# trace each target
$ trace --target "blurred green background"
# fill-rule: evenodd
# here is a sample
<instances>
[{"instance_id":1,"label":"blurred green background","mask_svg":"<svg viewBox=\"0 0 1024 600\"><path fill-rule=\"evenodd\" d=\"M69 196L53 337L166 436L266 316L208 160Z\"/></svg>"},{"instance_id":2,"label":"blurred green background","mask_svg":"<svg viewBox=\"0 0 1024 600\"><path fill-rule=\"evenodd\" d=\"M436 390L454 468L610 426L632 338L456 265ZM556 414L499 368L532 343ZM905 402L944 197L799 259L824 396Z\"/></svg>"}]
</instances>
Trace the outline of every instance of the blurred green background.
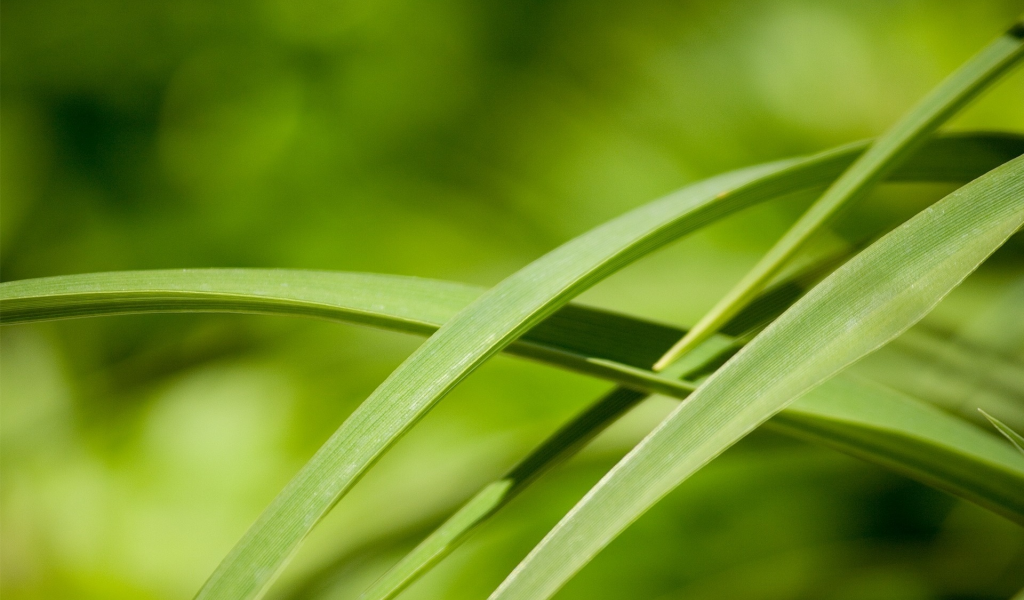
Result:
<instances>
[{"instance_id":1,"label":"blurred green background","mask_svg":"<svg viewBox=\"0 0 1024 600\"><path fill-rule=\"evenodd\" d=\"M231 0L5 0L0 11L0 273L5 280L95 271L191 267L274 267L370 271L444 278L489 285L579 233L649 199L717 172L874 136L1024 10L1022 1L894 0L691 1ZM4 328L0 340L0 591L4 598L189 598L266 504L332 431L421 340L407 336L311 320L253 316L169 315L110 318ZM559 599L971 599L1006 598L1024 585L1024 531L1001 518L869 464L767 432L757 432L692 479L642 519L559 594ZM467 380L381 462L318 528L270 595L274 598L352 598L479 485L490 480L609 385L501 356ZM680 324L692 323L750 266L798 213L802 199L746 211L644 260L583 295L586 302ZM673 403L654 397L576 458L546 476L403 598L484 598L540 537ZM984 317L996 313L1023 321L1024 243L1017 237L928 320L925 336L989 343L1000 330ZM985 384L959 387L907 360L861 364L862 371L972 413ZM1024 76L1018 72L956 119L952 128L1024 130ZM946 190L890 185L836 228L835 239L866 222L896 222ZM999 392L1024 412L1022 387ZM1024 359L1019 335L1008 348Z\"/></svg>"}]
</instances>

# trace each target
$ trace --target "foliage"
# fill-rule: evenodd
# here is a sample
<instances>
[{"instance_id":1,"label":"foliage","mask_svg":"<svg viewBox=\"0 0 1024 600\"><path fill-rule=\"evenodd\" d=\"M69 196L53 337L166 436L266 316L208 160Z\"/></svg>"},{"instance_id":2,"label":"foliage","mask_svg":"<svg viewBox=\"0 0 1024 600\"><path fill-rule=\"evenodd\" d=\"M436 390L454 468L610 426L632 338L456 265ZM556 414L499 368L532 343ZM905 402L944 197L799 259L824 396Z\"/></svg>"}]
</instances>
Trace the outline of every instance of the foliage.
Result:
<instances>
[{"instance_id":1,"label":"foliage","mask_svg":"<svg viewBox=\"0 0 1024 600\"><path fill-rule=\"evenodd\" d=\"M268 26L295 54L286 61L235 48L189 57L162 91L156 142L112 141L76 127L111 128L103 119L63 107L68 120L52 122L80 137L32 149L46 135L33 82L46 72L5 69L5 125L14 124L13 142L5 136L5 282L0 285L3 330L3 588L12 597L1004 597L1023 585L1024 457L1017 432L1024 421L1024 138L1011 133L933 133L1024 56L1024 24L1018 21L875 140L778 161L791 151L771 127L750 126L772 161L732 171L694 161L684 187L629 211L639 194L663 190L590 173L578 179L596 187L576 205L570 194L560 209L488 170L487 157L460 172L434 164L441 148L421 148L412 159L375 137L393 127L391 136L414 146L429 136L457 156L490 133L463 133L470 99L452 96L456 3L402 13L418 24L403 27L438 36L436 53L397 45L393 66L430 70L446 64L446 83L430 94L382 93L381 78L361 86L369 98L341 127L358 138L337 182L325 183L333 168L309 159L341 155L310 83L328 81L335 44L375 34L371 24L394 23L391 15L302 16L295 4L265 2ZM84 239L61 239L61 217L31 195L59 198L68 215L92 214L91 188L147 251L104 260L103 252L68 253ZM307 180L375 199L409 194L431 200L430 206L353 210L318 198ZM331 270L241 269L112 270L84 275L36 276L96 266L153 268L172 261L328 267ZM33 6L5 6L5 65L42 64L10 21L26 28ZM984 577L934 566L962 557L942 545L999 547ZM304 316L427 336L414 350L402 339L267 316ZM73 165L90 183L41 187L28 164ZM238 249L188 252L205 227L237 232ZM96 550L112 529L131 533L151 552ZM142 191L179 199L182 210L121 201ZM318 254L338 241L348 271L298 257ZM741 275L744 266L782 237L704 319L699 312ZM529 72L530 58L511 54L495 58L496 73ZM808 4L789 16L793 32L828 14ZM350 271L360 267L478 281L487 285ZM125 157L148 143L163 175ZM458 114L456 137L416 129ZM105 220L72 228L101 248ZM848 584L855 569L868 565L881 575L865 587ZM496 199L482 210L465 198L489 193ZM502 243L531 236L516 253L502 253ZM454 178L447 192L428 192L445 174ZM34 522L52 521L54 533L33 533ZM889 564L876 550L907 552ZM699 322L692 332L660 321ZM801 130L796 112L780 131ZM993 112L1004 129L1014 110ZM140 17L129 8L106 22ZM84 69L108 93L110 80ZM734 151L733 166L755 156Z\"/></svg>"}]
</instances>

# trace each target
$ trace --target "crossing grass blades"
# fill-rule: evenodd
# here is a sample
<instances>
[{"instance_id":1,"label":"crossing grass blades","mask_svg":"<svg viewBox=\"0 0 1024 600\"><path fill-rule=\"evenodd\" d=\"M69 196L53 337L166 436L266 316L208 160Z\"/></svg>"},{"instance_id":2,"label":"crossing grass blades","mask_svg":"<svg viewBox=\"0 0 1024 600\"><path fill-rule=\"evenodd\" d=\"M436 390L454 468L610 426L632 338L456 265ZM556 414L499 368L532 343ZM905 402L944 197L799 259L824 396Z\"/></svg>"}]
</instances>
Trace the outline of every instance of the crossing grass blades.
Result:
<instances>
[{"instance_id":1,"label":"crossing grass blades","mask_svg":"<svg viewBox=\"0 0 1024 600\"><path fill-rule=\"evenodd\" d=\"M871 352L899 352L888 344L913 326L1024 225L1024 137L1007 133L938 133L944 122L1016 65L1024 54L1024 24L1017 24L962 66L877 140L722 174L655 200L573 239L486 290L456 283L385 275L281 270L202 270L102 273L10 282L0 285L0 315L3 325L105 315L169 312L239 312L321 317L427 336L427 340L372 393L292 479L213 572L195 597L212 600L254 599L264 595L311 530L395 442L471 372L502 351L612 382L618 386L572 418L503 476L488 483L364 592L365 600L392 598L429 570L542 473L571 455L651 393L679 399L678 406L579 500L493 592L492 600L540 600L550 597L645 511L736 442L761 426L851 454L960 497L1024 526L1024 461L1020 435L992 414L990 430L880 383L844 375L843 369ZM575 304L572 298L635 260L738 211L797 192L819 197L749 274L689 331ZM959 188L894 229L873 231L860 245L837 255L814 257L809 266L779 277L821 229L882 181L956 183Z\"/></svg>"}]
</instances>

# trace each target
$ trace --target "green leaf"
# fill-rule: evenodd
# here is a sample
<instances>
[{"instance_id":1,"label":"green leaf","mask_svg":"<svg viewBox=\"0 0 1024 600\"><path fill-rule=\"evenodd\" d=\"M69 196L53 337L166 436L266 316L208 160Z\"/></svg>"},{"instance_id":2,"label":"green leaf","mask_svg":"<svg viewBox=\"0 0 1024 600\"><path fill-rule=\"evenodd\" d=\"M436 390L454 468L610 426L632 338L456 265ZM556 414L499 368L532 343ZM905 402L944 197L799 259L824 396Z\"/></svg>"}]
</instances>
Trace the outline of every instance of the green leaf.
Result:
<instances>
[{"instance_id":1,"label":"green leaf","mask_svg":"<svg viewBox=\"0 0 1024 600\"><path fill-rule=\"evenodd\" d=\"M811 390L769 421L766 427L860 457L981 505L1019 524L1024 525L1024 496L1021 492L1024 459L996 438L976 426L925 403L872 382L842 374Z\"/></svg>"},{"instance_id":2,"label":"green leaf","mask_svg":"<svg viewBox=\"0 0 1024 600\"><path fill-rule=\"evenodd\" d=\"M399 331L429 334L480 294L483 289L455 283L385 275L276 270L207 270L151 271L66 276L0 284L0 323L136 312L233 311L317 316L345 322L364 323ZM846 411L837 416L835 398L813 392L769 422L783 431L870 460L947 490L1024 523L1024 506L990 484L1010 477L1010 487L1024 485L1024 472L1002 470L999 451L1007 449L989 439L976 445L963 442L978 433L970 425L897 394L861 385ZM563 427L502 478L486 487L366 593L368 597L391 597L457 545L466 534L500 508L542 472L570 454L618 416L646 397L647 393L620 388L612 391ZM527 343L550 348L549 357L569 348L587 359L609 358L611 348L626 365L650 364L681 334L678 329L570 304L544 321L508 349ZM816 265L767 291L723 329L737 336L778 314L816 280L820 268ZM942 450L938 460L930 460L928 453L900 451L905 444L927 443ZM684 382L672 395L683 399L691 385ZM967 428L968 433L949 435L948 431ZM688 376L707 368L698 363Z\"/></svg>"},{"instance_id":3,"label":"green leaf","mask_svg":"<svg viewBox=\"0 0 1024 600\"><path fill-rule=\"evenodd\" d=\"M835 159L830 155L814 159L757 167L717 177L633 211L563 245L495 286L453 317L406 360L356 409L274 500L207 581L197 598L255 598L262 595L314 526L388 448L469 373L581 291L630 262L724 214L794 187L793 183L813 184L806 174ZM801 173L795 181L786 175Z\"/></svg>"},{"instance_id":4,"label":"green leaf","mask_svg":"<svg viewBox=\"0 0 1024 600\"><path fill-rule=\"evenodd\" d=\"M823 185L855 157L860 148L854 147L811 158L721 177L636 211L548 256L535 267L489 293L490 303L506 304L509 295L522 294L505 316L505 324L516 314L523 318L515 331L495 340L493 331L478 342L478 356L499 350L501 345L600 276L691 228L775 195L803 187ZM415 410L393 419L404 404L393 402L394 409L361 408L365 421L336 436L279 498L211 580L204 594L255 596L261 592L315 522L381 451L423 412L444 390L434 387ZM118 290L99 287L61 288L66 281L54 280L26 284L52 288L19 299L9 283L4 285L4 301L0 304L5 322L73 316L89 312L110 313L155 310L198 310L215 305L224 310L294 313L328 317L331 291L310 283L279 281L265 272L250 280L242 273L226 285L219 277L196 284L207 287L180 289L155 279L139 285L137 275L126 276ZM894 173L894 178L959 180L978 168L1021 153L1019 136L951 136L932 143L903 171ZM450 307L456 303L446 294L438 294L407 279L397 284L404 300L393 307L400 329L421 332L428 328L410 314L409 298L430 297ZM343 312L352 320L381 325L374 311L378 297L360 294L373 276L352 276L364 278L337 284L362 300ZM678 395L690 388L645 371L619 365L619 380L649 389ZM457 362L456 371L442 370L450 387L474 365L458 360L459 352L451 349L440 363ZM472 330L472 320L481 318L492 325L490 310L477 310L463 325ZM370 445L357 448L361 457L353 462L345 449L368 441ZM544 302L537 290L562 290ZM523 339L524 355L542 346ZM619 240L619 245L603 249L605 235ZM613 367L600 361L584 360L594 368ZM541 287L546 270L557 270ZM721 193L731 185L740 185L731 193ZM398 386L399 397L411 390ZM438 365L437 356L424 364ZM735 182L756 181L744 187ZM455 297L464 293L449 289Z\"/></svg>"},{"instance_id":5,"label":"green leaf","mask_svg":"<svg viewBox=\"0 0 1024 600\"><path fill-rule=\"evenodd\" d=\"M289 270L239 269L201 269L114 272L44 278L0 284L0 321L3 325L89 316L162 312L222 312L299 315L346 321L429 336L483 293L482 289L462 284L409 277L369 274ZM508 352L613 381L669 394L690 393L693 385L663 377L645 369L681 334L681 330L596 309L572 305L562 308L509 347Z\"/></svg>"},{"instance_id":6,"label":"green leaf","mask_svg":"<svg viewBox=\"0 0 1024 600\"><path fill-rule=\"evenodd\" d=\"M766 423L770 429L859 457L971 501L1024 525L1024 497L1018 492L1024 485L1024 461L992 437L973 425L919 401L876 384L841 375L806 394ZM488 484L363 593L362 600L387 600L394 597L458 546L476 528L503 507L536 477L580 448L598 432L648 396L643 393L617 387L554 434L505 476Z\"/></svg>"},{"instance_id":7,"label":"green leaf","mask_svg":"<svg viewBox=\"0 0 1024 600\"><path fill-rule=\"evenodd\" d=\"M661 370L706 339L746 305L782 268L824 224L852 202L866 194L875 183L917 149L932 132L1000 76L1010 70L1024 54L1024 41L1015 32L1019 25L999 37L946 79L888 131L874 142L868 150L838 178L746 275L656 364L654 370Z\"/></svg>"},{"instance_id":8,"label":"green leaf","mask_svg":"<svg viewBox=\"0 0 1024 600\"><path fill-rule=\"evenodd\" d=\"M1024 453L1024 437L1023 437L1011 428L989 414L980 409L979 410L992 424L997 430L1009 440L1014 447L1022 453Z\"/></svg>"},{"instance_id":9,"label":"green leaf","mask_svg":"<svg viewBox=\"0 0 1024 600\"><path fill-rule=\"evenodd\" d=\"M1001 415L1004 422L1024 423L1024 361L1015 357L1011 350L1000 348L1001 338L987 336L980 339L969 337L972 323L968 320L959 334L951 335L949 331L921 326L916 327L887 346L887 352L868 357L853 367L857 373L971 420L980 419L977 408ZM1003 310L984 316L986 320L1001 317L1001 333L1018 345L1024 342L1024 330L1016 331L1024 301L1024 293Z\"/></svg>"},{"instance_id":10,"label":"green leaf","mask_svg":"<svg viewBox=\"0 0 1024 600\"><path fill-rule=\"evenodd\" d=\"M504 476L486 485L440 526L431 533L359 597L364 600L386 600L394 597L452 551L477 527L504 506L544 472L580 449L602 430L649 395L647 393L620 387L614 389L578 415L544 442Z\"/></svg>"},{"instance_id":11,"label":"green leaf","mask_svg":"<svg viewBox=\"0 0 1024 600\"><path fill-rule=\"evenodd\" d=\"M394 330L430 333L484 290L461 284L396 276L280 270L212 270L128 272L66 276L0 284L0 323L15 322L133 312L231 311L310 315L346 322L367 323ZM1024 524L1024 510L1018 497L998 490L1024 484L1024 471L1005 471L999 452L1008 449L990 439L972 445L963 441L980 435L970 425L895 393L861 385L846 411L836 415L836 398L813 391L768 423L783 431L881 464L971 500ZM470 531L503 506L538 475L572 453L623 412L647 397L647 393L618 387L559 430L501 479L488 485L367 592L366 598L390 598L459 544ZM516 345L541 332L531 343L552 346L551 356L569 345L588 358L606 356L613 346L628 365L651 364L681 333L676 328L569 305L526 334ZM820 268L816 265L769 290L724 329L738 335L781 312L813 282ZM900 451L908 443L916 448L924 442L941 451L936 461L928 453ZM686 397L687 384L674 392L677 398ZM1009 485L991 485L1009 477ZM587 334L573 341L574 333L582 331ZM706 369L698 363L692 373ZM967 433L949 435L959 429Z\"/></svg>"},{"instance_id":12,"label":"green leaf","mask_svg":"<svg viewBox=\"0 0 1024 600\"><path fill-rule=\"evenodd\" d=\"M1024 223L1024 158L1018 158L951 194L889 234L843 266L792 307L716 373L608 473L534 549L493 594L491 600L540 599L548 598L626 527L690 475L779 411L859 358L885 344L919 320Z\"/></svg>"},{"instance_id":13,"label":"green leaf","mask_svg":"<svg viewBox=\"0 0 1024 600\"><path fill-rule=\"evenodd\" d=\"M618 386L604 395L572 419L542 443L502 477L484 487L362 594L361 600L390 600L452 551L475 529L509 502L540 475L578 451L603 430L632 408L649 397L649 393ZM777 316L819 279L838 257L833 255L769 289L747 307L746 311L725 325L722 329L739 336ZM743 345L739 339L723 339L721 348L713 349L704 357L700 357L679 377L686 381L719 367ZM645 353L649 366L677 337L658 336L648 341L655 354ZM572 329L567 329L565 335L572 335ZM534 333L542 324L526 334Z\"/></svg>"}]
</instances>

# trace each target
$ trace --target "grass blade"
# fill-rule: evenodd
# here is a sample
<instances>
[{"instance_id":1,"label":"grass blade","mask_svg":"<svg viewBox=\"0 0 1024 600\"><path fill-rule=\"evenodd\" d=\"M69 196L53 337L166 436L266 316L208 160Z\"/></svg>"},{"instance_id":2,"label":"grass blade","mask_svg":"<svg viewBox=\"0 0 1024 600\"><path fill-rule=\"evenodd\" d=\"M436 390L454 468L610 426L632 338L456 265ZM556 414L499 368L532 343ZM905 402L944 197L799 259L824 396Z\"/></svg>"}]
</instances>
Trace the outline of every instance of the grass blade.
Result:
<instances>
[{"instance_id":1,"label":"grass blade","mask_svg":"<svg viewBox=\"0 0 1024 600\"><path fill-rule=\"evenodd\" d=\"M213 269L77 275L0 284L0 323L136 312L233 311L316 316L341 321L367 324L402 331L428 335L484 291L480 288L454 283L397 276L278 270L221 270ZM801 420L785 418L805 404L801 402L772 421L791 423L784 431L885 465L1024 522L1023 511L979 488L976 481L959 481L945 460L922 467L891 459L892 448L909 439L942 446L946 437L921 431L906 435L907 424L928 421L930 414L917 415L896 426L876 422L873 436L863 436L863 423L874 415L885 415L895 402L904 400L862 393L858 411L844 420L806 410ZM679 337L681 330L570 304L531 330L507 350L563 366L557 358L572 355L583 361L622 361L624 366L647 366ZM730 334L739 335L786 308L815 278L817 267L771 289L723 328ZM589 429L598 430L647 394L621 390L608 395L622 394L630 400L624 405L620 398L606 397L565 428L580 433L575 436L585 437ZM944 451L966 453L973 466L964 471L991 482L1001 475L985 467L994 460L984 451L958 445ZM538 472L554 463L536 465L536 457L550 455L550 448L568 444L563 439L535 452L524 464L533 463ZM440 539L434 535L433 545L453 548L461 534L448 528ZM423 552L410 558L414 574L429 566ZM684 382L667 394L683 398L693 386ZM828 397L811 402L808 395L807 408L830 406ZM943 414L946 429L966 425ZM478 521L490 514L478 503L474 505ZM620 382L614 370L599 375ZM858 443L840 443L836 440L856 436ZM906 411L920 412L908 399ZM529 479L521 473L509 476L518 481ZM852 431L837 435L840 424ZM514 488L501 500L502 504L515 494ZM534 350L519 351L526 344Z\"/></svg>"},{"instance_id":2,"label":"grass blade","mask_svg":"<svg viewBox=\"0 0 1024 600\"><path fill-rule=\"evenodd\" d=\"M426 388L392 376L373 398L386 397L360 409L290 485L213 576L201 595L205 597L255 597L262 593L307 532L380 453L450 387L483 360L598 278L668 241L728 213L788 191L824 185L854 159L860 148L856 146L809 158L722 176L629 214L561 248L487 294L482 309L479 303L461 315L462 333L453 334L449 349L438 353L437 342L429 343L409 360ZM23 320L66 317L85 312L137 312L147 310L192 310L209 303L252 312L287 312L325 316L324 302L298 300L286 289L261 279L247 282L258 287L247 297L237 289L170 290L165 286L116 291L87 289L69 292L73 305L54 308L53 297L39 296L22 303L9 295L0 306L4 315ZM953 180L964 175L963 148L973 146L983 151L968 155L994 161L1020 153L1020 139L1013 136L952 136L927 148L906 177ZM678 392L679 384L644 371L635 374L640 382L668 381L666 393ZM374 324L376 318L363 308L349 312L355 320ZM402 328L423 333L423 324L403 317ZM473 332L473 321L482 319L491 326L485 333ZM168 297L184 298L187 302L168 309ZM463 355L470 340L476 344L469 360ZM494 318L495 303L504 310L500 320ZM447 374L441 381L432 376L436 371ZM4 284L6 294L13 284ZM373 297L363 298L372 305Z\"/></svg>"},{"instance_id":3,"label":"grass blade","mask_svg":"<svg viewBox=\"0 0 1024 600\"><path fill-rule=\"evenodd\" d=\"M872 383L841 375L812 390L766 423L770 429L867 460L987 508L1024 526L1024 497L1018 492L1024 484L1024 462L996 439L971 424L907 396ZM503 477L485 486L359 597L363 600L388 600L395 597L456 548L474 530L504 506L539 475L584 446L597 433L648 396L625 388L616 388L570 422Z\"/></svg>"},{"instance_id":4,"label":"grass blade","mask_svg":"<svg viewBox=\"0 0 1024 600\"><path fill-rule=\"evenodd\" d=\"M865 250L805 296L715 374L607 474L534 549L493 594L492 600L540 600L551 596L609 542L651 506L699 468L796 399L865 354L875 350L918 321L1024 223L1024 158L1018 158L941 200Z\"/></svg>"},{"instance_id":5,"label":"grass blade","mask_svg":"<svg viewBox=\"0 0 1024 600\"><path fill-rule=\"evenodd\" d=\"M985 507L1019 524L1024 526L1024 496L1021 492L1024 459L997 438L976 426L930 405L875 383L843 374L810 391L766 423L769 428L865 459Z\"/></svg>"},{"instance_id":6,"label":"grass blade","mask_svg":"<svg viewBox=\"0 0 1024 600\"><path fill-rule=\"evenodd\" d=\"M480 288L457 283L388 275L290 270L236 269L203 269L199 270L136 271L53 277L0 284L0 321L3 325L88 316L175 312L221 312L310 316L368 325L429 336L484 292ZM693 391L690 385L644 370L681 334L681 330L596 309L573 305L562 308L507 348L507 352L619 383L625 383L671 395Z\"/></svg>"},{"instance_id":7,"label":"grass blade","mask_svg":"<svg viewBox=\"0 0 1024 600\"><path fill-rule=\"evenodd\" d=\"M979 410L1003 436L1007 438L1013 446L1022 453L1024 453L1024 437L1023 437L1011 428L989 414L980 409Z\"/></svg>"},{"instance_id":8,"label":"grass blade","mask_svg":"<svg viewBox=\"0 0 1024 600\"><path fill-rule=\"evenodd\" d=\"M211 269L78 275L0 284L0 323L135 312L234 311L318 316L339 321L369 324L398 331L429 334L484 291L480 288L454 283L397 276L278 270L225 270ZM970 445L972 426L900 395L861 385L857 401L837 417L833 395L814 391L768 423L780 431L846 452L893 469L977 503L1024 524L1024 509L1019 498L999 491L1024 485L1024 470L1008 470L998 451L1007 449L989 439ZM619 388L574 419L503 478L484 489L367 593L367 597L391 597L457 545L460 540L532 480L648 394ZM548 318L509 348L525 343L551 347L550 357L567 348L585 357L610 359L608 349L613 348L626 365L649 364L679 337L679 329L570 305ZM737 336L782 311L815 280L817 266L773 288L722 329ZM938 449L940 460L928 460L928 453L898 450L909 442L914 449L924 444ZM685 382L669 394L682 399L693 386ZM895 411L904 418L896 423L887 421ZM572 340L573 332L587 332L580 340Z\"/></svg>"},{"instance_id":9,"label":"grass blade","mask_svg":"<svg viewBox=\"0 0 1024 600\"><path fill-rule=\"evenodd\" d=\"M911 154L940 125L1014 65L1024 54L1024 21L999 37L945 80L867 150L798 220L753 268L655 365L655 370L661 370L703 341L743 308L825 223L851 202L861 197L890 170Z\"/></svg>"},{"instance_id":10,"label":"grass blade","mask_svg":"<svg viewBox=\"0 0 1024 600\"><path fill-rule=\"evenodd\" d=\"M498 511L542 474L580 450L591 440L625 413L650 396L649 392L617 387L604 395L558 430L503 476L485 486L450 517L382 576L360 596L361 600L391 600L451 552L474 530ZM746 311L725 325L723 330L738 337L776 317L818 280L838 257L829 257L767 290L747 307ZM685 381L714 370L743 346L738 339L724 343L722 349L697 362L679 377ZM676 337L659 336L648 341L657 356L662 355Z\"/></svg>"},{"instance_id":11,"label":"grass blade","mask_svg":"<svg viewBox=\"0 0 1024 600\"><path fill-rule=\"evenodd\" d=\"M397 595L451 552L474 530L504 506L544 472L576 452L605 428L648 396L645 392L618 387L604 396L560 429L502 477L488 484L459 508L454 514L416 546L360 596L361 600L389 600Z\"/></svg>"},{"instance_id":12,"label":"grass blade","mask_svg":"<svg viewBox=\"0 0 1024 600\"><path fill-rule=\"evenodd\" d=\"M406 431L470 372L577 294L625 264L718 217L768 195L775 195L788 174L807 170L808 165L832 161L832 155L807 161L788 162L747 169L708 180L631 212L573 240L537 260L482 295L445 324L391 374L343 424L279 494L211 576L196 598L210 599L245 599L261 597L312 528L355 482Z\"/></svg>"}]
</instances>

